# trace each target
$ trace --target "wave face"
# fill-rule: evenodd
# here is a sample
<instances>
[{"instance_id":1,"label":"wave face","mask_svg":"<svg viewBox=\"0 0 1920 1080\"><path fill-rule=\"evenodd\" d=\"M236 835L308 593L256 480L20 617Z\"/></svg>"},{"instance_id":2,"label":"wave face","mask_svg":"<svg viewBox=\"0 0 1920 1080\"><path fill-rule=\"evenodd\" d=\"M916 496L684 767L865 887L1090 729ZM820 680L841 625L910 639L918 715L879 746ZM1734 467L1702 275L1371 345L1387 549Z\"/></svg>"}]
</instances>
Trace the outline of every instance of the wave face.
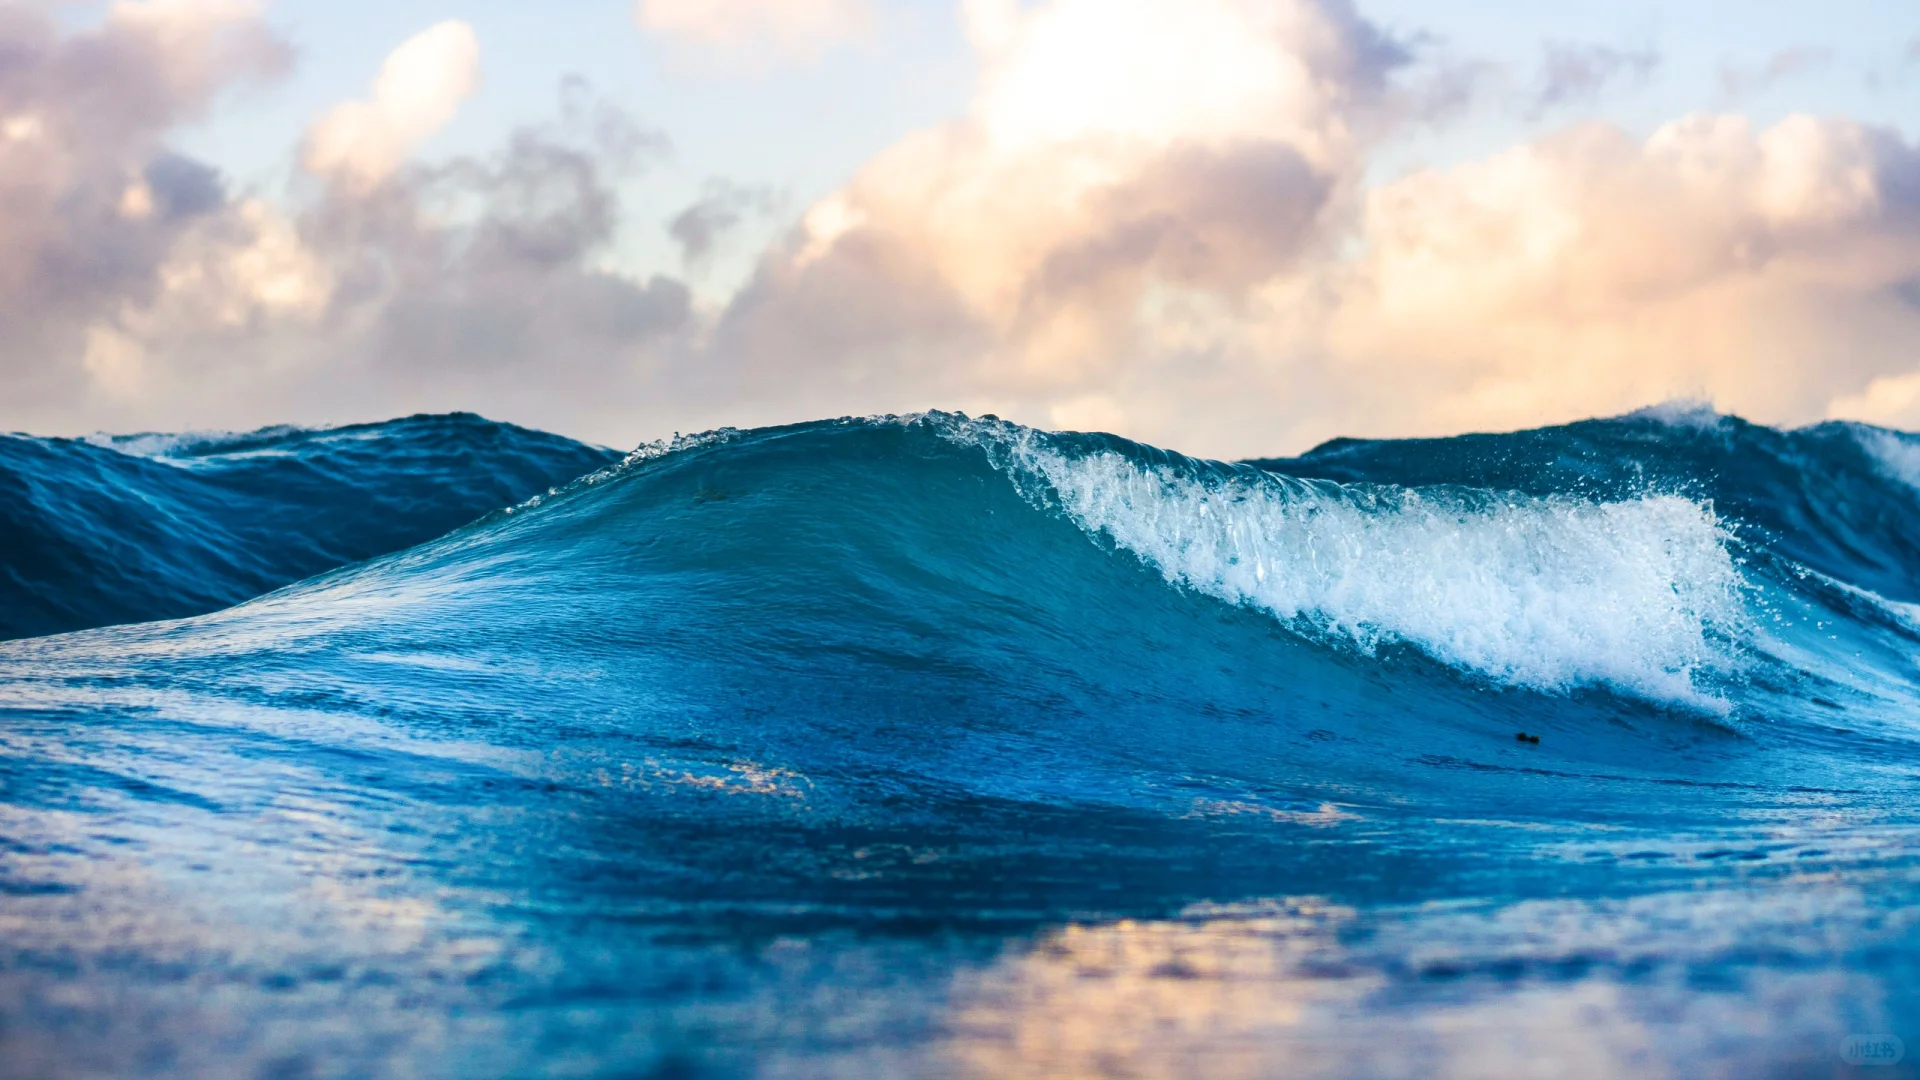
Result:
<instances>
[{"instance_id":1,"label":"wave face","mask_svg":"<svg viewBox=\"0 0 1920 1080\"><path fill-rule=\"evenodd\" d=\"M1616 500L1658 490L1712 505L1730 521L1740 524L1750 545L1893 600L1920 603L1920 436L1841 421L1784 432L1706 410L1667 408L1521 433L1384 441L1336 439L1299 458L1251 462L1287 475L1408 486L1449 485L1594 500Z\"/></svg>"},{"instance_id":2,"label":"wave face","mask_svg":"<svg viewBox=\"0 0 1920 1080\"><path fill-rule=\"evenodd\" d=\"M433 540L200 617L0 644L0 1048L20 1072L204 1074L608 1075L1350 1076L1559 1075L1575 1059L1593 1075L1829 1075L1851 1034L1920 1032L1920 820L1920 584L1907 553L1920 527L1912 437L1849 425L1780 432L1708 415L1664 413L1456 441L1332 443L1298 459L1228 465L1131 443L942 414L716 432L656 446Z\"/></svg>"},{"instance_id":3,"label":"wave face","mask_svg":"<svg viewBox=\"0 0 1920 1080\"><path fill-rule=\"evenodd\" d=\"M212 611L326 570L417 544L499 508L603 465L617 454L562 438L459 413L319 430L272 428L246 434L96 436L85 441L0 435L0 638L38 636L118 623L183 617Z\"/></svg>"},{"instance_id":4,"label":"wave face","mask_svg":"<svg viewBox=\"0 0 1920 1080\"><path fill-rule=\"evenodd\" d=\"M1169 581L1232 603L1267 611L1298 631L1347 640L1371 656L1386 641L1406 641L1435 658L1509 686L1558 691L1598 684L1659 699L1719 703L1696 686L1708 672L1732 664L1727 647L1743 621L1742 585L1725 528L1708 507L1678 496L1637 496L1602 502L1471 489L1435 490L1307 483L1289 478L1140 462L1114 450L1076 457L1042 450L1022 456L1077 524L1158 568Z\"/></svg>"}]
</instances>

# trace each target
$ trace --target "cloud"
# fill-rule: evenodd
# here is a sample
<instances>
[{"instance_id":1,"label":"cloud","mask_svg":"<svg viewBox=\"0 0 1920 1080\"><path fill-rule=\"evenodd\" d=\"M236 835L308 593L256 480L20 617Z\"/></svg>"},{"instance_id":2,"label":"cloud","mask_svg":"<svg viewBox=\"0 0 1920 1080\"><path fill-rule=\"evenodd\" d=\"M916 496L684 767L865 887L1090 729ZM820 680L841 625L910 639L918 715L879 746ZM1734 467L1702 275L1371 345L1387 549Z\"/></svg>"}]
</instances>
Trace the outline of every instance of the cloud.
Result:
<instances>
[{"instance_id":1,"label":"cloud","mask_svg":"<svg viewBox=\"0 0 1920 1080\"><path fill-rule=\"evenodd\" d=\"M551 120L514 131L493 153L428 160L414 146L455 109L478 71L470 32L437 28L397 49L367 98L320 116L299 153L313 174L286 203L241 190L165 141L224 91L284 69L286 53L249 9L177 1L113 8L97 26L75 31L16 7L0 14L0 200L0 304L35 317L0 323L0 419L39 428L242 426L462 407L618 442L680 428L953 406L1050 426L1102 428L1208 455L1273 454L1337 434L1426 434L1567 420L1688 394L1775 423L1844 415L1920 425L1920 238L1920 152L1899 133L1835 118L1793 116L1764 128L1736 115L1689 114L1643 135L1582 123L1487 156L1378 183L1368 173L1383 142L1431 118L1405 49L1336 0L967 0L962 15L982 73L965 113L903 136L809 208L760 259L748 283L718 311L697 304L679 279L616 270L626 188L671 152L665 137L571 79ZM778 213L772 192L716 182L666 224L693 271L750 215ZM1569 47L1541 73L1540 98L1573 104L1652 65L1637 54Z\"/></svg>"},{"instance_id":2,"label":"cloud","mask_svg":"<svg viewBox=\"0 0 1920 1080\"><path fill-rule=\"evenodd\" d=\"M331 205L311 229L317 242L364 282L360 295L343 305L369 327L364 354L367 362L428 377L506 369L529 375L596 363L634 341L677 326L687 317L686 288L663 278L641 283L595 267L594 256L613 241L619 225L619 205L612 183L643 168L664 150L664 141L604 102L588 102L582 84L573 83L559 123L520 130L492 159L461 159L418 170L397 198ZM464 215L450 223L431 208L465 207ZM558 390L577 393L584 383L571 380Z\"/></svg>"},{"instance_id":3,"label":"cloud","mask_svg":"<svg viewBox=\"0 0 1920 1080\"><path fill-rule=\"evenodd\" d=\"M631 400L643 346L684 326L691 304L686 286L667 278L634 279L599 265L622 224L615 184L644 170L667 152L666 141L574 79L563 84L557 119L520 129L494 154L401 166L376 186L336 185L296 217L250 203L251 231L207 233L179 246L160 276L165 286L153 303L124 311L116 328L147 353L143 407L172 410L209 385L225 389L221 409L251 417L266 412L303 419L364 415L374 401L381 412L464 406L558 427L577 427L603 387L609 408Z\"/></svg>"},{"instance_id":4,"label":"cloud","mask_svg":"<svg viewBox=\"0 0 1920 1080\"><path fill-rule=\"evenodd\" d=\"M1776 52L1759 68L1747 68L1729 65L1721 67L1720 78L1723 93L1728 100L1739 100L1764 91L1781 82L1820 70L1831 64L1833 57L1831 51L1822 47L1800 46Z\"/></svg>"},{"instance_id":5,"label":"cloud","mask_svg":"<svg viewBox=\"0 0 1920 1080\"><path fill-rule=\"evenodd\" d=\"M1856 420L1875 424L1913 429L1920 426L1920 370L1905 374L1876 377L1857 393L1839 396L1830 403L1827 414L1832 418Z\"/></svg>"},{"instance_id":6,"label":"cloud","mask_svg":"<svg viewBox=\"0 0 1920 1080\"><path fill-rule=\"evenodd\" d=\"M634 17L642 29L680 43L775 62L813 59L832 46L863 39L873 28L874 14L867 0L637 0Z\"/></svg>"},{"instance_id":7,"label":"cloud","mask_svg":"<svg viewBox=\"0 0 1920 1080\"><path fill-rule=\"evenodd\" d=\"M562 85L556 118L515 131L497 153L424 163L405 160L408 146L443 122L474 83L476 48L470 29L445 23L407 41L387 60L368 100L333 110L312 127L300 159L325 180L292 206L233 191L216 170L168 149L165 136L228 88L284 70L288 54L248 7L176 2L115 6L98 25L73 32L19 7L0 10L0 201L0 304L34 317L0 323L0 397L6 421L48 431L111 426L250 426L266 419L313 421L466 406L567 428L579 424L584 387L640 385L647 344L678 331L690 316L687 288L667 278L631 278L602 265L623 221L616 186L666 155L666 140L574 79Z\"/></svg>"},{"instance_id":8,"label":"cloud","mask_svg":"<svg viewBox=\"0 0 1920 1080\"><path fill-rule=\"evenodd\" d=\"M1902 376L1916 362L1904 345L1920 333L1920 156L1895 132L1799 115L1760 130L1740 116L1683 116L1641 140L1608 125L1585 124L1478 160L1369 188L1364 179L1369 151L1399 117L1391 78L1403 56L1341 4L1095 4L1064 0L1036 7L977 0L966 9L985 77L966 117L905 137L809 211L722 317L706 357L738 417L781 420L814 413L958 406L1048 425L1091 425L1210 454L1274 453L1342 433L1409 434L1563 421L1692 394L1773 421L1815 420L1877 378ZM1562 68L1558 93L1573 94L1652 62L1590 57Z\"/></svg>"},{"instance_id":9,"label":"cloud","mask_svg":"<svg viewBox=\"0 0 1920 1080\"><path fill-rule=\"evenodd\" d=\"M389 54L374 81L369 99L341 103L309 129L303 153L304 165L313 173L368 187L389 178L412 148L452 119L460 103L474 92L479 82L479 40L466 23L449 20L435 25L410 38Z\"/></svg>"},{"instance_id":10,"label":"cloud","mask_svg":"<svg viewBox=\"0 0 1920 1080\"><path fill-rule=\"evenodd\" d=\"M769 216L784 208L787 200L782 192L763 186L738 186L721 178L707 183L700 199L675 214L666 224L668 234L681 248L682 262L689 266L700 266L712 255L722 236L742 223L748 215Z\"/></svg>"},{"instance_id":11,"label":"cloud","mask_svg":"<svg viewBox=\"0 0 1920 1080\"><path fill-rule=\"evenodd\" d=\"M1404 54L1343 4L1062 0L1043 6L976 0L965 9L983 69L981 88L965 118L910 136L866 165L845 188L814 207L721 319L711 356L739 386L766 387L791 409L894 409L941 403L1002 408L1042 422L1073 414L1115 416L1142 405L1178 370L1208 385L1206 325L1244 313L1254 285L1328 253L1327 221L1354 197L1364 134L1388 109L1387 79Z\"/></svg>"},{"instance_id":12,"label":"cloud","mask_svg":"<svg viewBox=\"0 0 1920 1080\"><path fill-rule=\"evenodd\" d=\"M178 238L222 211L226 199L212 170L166 150L162 138L175 126L199 118L224 88L275 77L287 68L290 54L249 5L192 0L113 4L98 25L70 34L45 12L18 6L0 7L0 220L0 308L24 316L0 321L0 399L26 400L46 393L70 392L89 378L82 357L93 356L96 370L126 370L128 352L89 334L88 323L155 292L157 270Z\"/></svg>"},{"instance_id":13,"label":"cloud","mask_svg":"<svg viewBox=\"0 0 1920 1080\"><path fill-rule=\"evenodd\" d=\"M1650 49L1624 50L1603 45L1551 42L1545 45L1541 70L1534 90L1531 111L1536 115L1553 108L1571 105L1591 106L1604 90L1616 83L1643 85L1660 64L1659 54Z\"/></svg>"},{"instance_id":14,"label":"cloud","mask_svg":"<svg viewBox=\"0 0 1920 1080\"><path fill-rule=\"evenodd\" d=\"M1914 360L1901 343L1920 330L1920 313L1900 297L1899 285L1920 273L1920 156L1895 133L1799 115L1758 131L1743 117L1700 115L1674 120L1640 142L1609 126L1589 125L1448 170L1417 174L1369 194L1359 260L1341 270L1324 346L1333 368L1355 381L1392 378L1395 392L1370 403L1377 429L1434 431L1576 418L1685 394L1704 394L1723 407L1777 422L1816 419L1831 399Z\"/></svg>"}]
</instances>

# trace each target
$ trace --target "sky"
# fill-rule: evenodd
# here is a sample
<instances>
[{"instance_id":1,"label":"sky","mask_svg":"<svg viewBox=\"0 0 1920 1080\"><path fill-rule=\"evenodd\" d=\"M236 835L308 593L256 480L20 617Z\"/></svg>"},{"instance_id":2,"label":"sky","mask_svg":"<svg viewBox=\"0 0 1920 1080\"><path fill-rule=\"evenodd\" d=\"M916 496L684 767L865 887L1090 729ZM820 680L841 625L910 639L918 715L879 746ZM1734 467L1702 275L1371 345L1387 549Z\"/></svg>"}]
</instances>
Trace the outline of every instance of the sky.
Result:
<instances>
[{"instance_id":1,"label":"sky","mask_svg":"<svg viewBox=\"0 0 1920 1080\"><path fill-rule=\"evenodd\" d=\"M1609 4L1300 0L445 0L0 1L0 428L47 434L339 423L458 408L616 446L709 428L944 407L1047 427L1104 430L1210 457L1295 453L1329 437L1429 435L1564 422L1684 398L1781 426L1838 418L1917 428L1920 421L1920 7L1853 0L1623 0Z\"/></svg>"}]
</instances>

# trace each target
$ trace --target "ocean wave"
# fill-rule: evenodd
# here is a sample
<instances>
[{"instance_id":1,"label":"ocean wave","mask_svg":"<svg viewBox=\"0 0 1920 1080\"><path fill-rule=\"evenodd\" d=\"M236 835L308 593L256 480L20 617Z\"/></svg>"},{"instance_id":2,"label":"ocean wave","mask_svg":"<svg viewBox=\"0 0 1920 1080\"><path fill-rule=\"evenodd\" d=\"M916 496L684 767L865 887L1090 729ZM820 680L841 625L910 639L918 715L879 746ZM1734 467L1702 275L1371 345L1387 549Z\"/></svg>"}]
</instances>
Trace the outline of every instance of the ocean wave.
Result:
<instances>
[{"instance_id":1,"label":"ocean wave","mask_svg":"<svg viewBox=\"0 0 1920 1080\"><path fill-rule=\"evenodd\" d=\"M145 432L126 434L95 432L82 437L88 444L143 458L168 459L187 459L210 454L214 455L268 445L287 445L320 438L360 435L376 438L382 425L361 425L350 429L301 427L296 425L274 425L249 432L237 432L222 430L201 430L181 432Z\"/></svg>"},{"instance_id":2,"label":"ocean wave","mask_svg":"<svg viewBox=\"0 0 1920 1080\"><path fill-rule=\"evenodd\" d=\"M1157 567L1168 580L1233 603L1257 607L1304 631L1351 644L1370 655L1387 642L1406 642L1440 660L1508 685L1563 692L1591 684L1724 712L1731 706L1714 688L1738 668L1749 587L1735 564L1726 527L1707 506L1678 496L1656 495L1612 503L1455 489L1420 490L1301 481L1266 473L1147 465L1110 450L1074 457L1023 439L1015 460L1042 476L1075 522Z\"/></svg>"},{"instance_id":3,"label":"ocean wave","mask_svg":"<svg viewBox=\"0 0 1920 1080\"><path fill-rule=\"evenodd\" d=\"M1534 432L1409 443L1339 441L1302 457L1236 465L1204 461L1106 436L1048 433L996 420L937 413L843 420L756 431L724 429L649 443L625 455L468 428L397 421L397 426L199 436L171 447L142 435L142 453L197 455L193 471L119 457L155 475L106 480L151 502L183 476L221 482L232 513L257 520L259 529L222 536L205 527L219 516L187 501L151 540L153 550L192 550L171 537L198 533L217 557L258 560L262 551L310 552L309 565L252 574L161 566L144 576L165 585L236 579L220 594L157 602L127 618L188 614L406 543L406 536L356 537L315 554L311 524L269 504L307 493L259 470L294 467L338 479L306 497L307 510L336 520L353 499L411 506L425 531L455 525L492 508L477 499L431 518L420 512L420 495L482 472L503 521L542 521L544 511L592 489L655 485L672 474L741 474L735 481L701 480L692 495L708 530L728 512L744 514L752 503L722 503L733 494L811 483L824 500L738 529L803 527L816 535L892 530L896 561L953 560L941 547L987 508L938 495L970 467L920 448L926 440L976 454L1040 515L1056 515L1183 590L1265 614L1310 641L1368 658L1404 645L1486 684L1560 695L1596 686L1641 699L1726 715L1740 706L1756 655L1792 666L1793 637L1776 624L1785 609L1801 624L1847 618L1850 601L1805 583L1809 573L1865 591L1897 610L1918 595L1906 564L1909 517L1920 528L1920 500L1895 476L1900 436L1847 424L1783 433L1697 410L1669 410ZM638 520L574 507L572 527L620 537ZM82 537L108 528L81 515L46 506L35 521L69 524ZM669 532L652 542L701 550L711 534ZM388 590L406 580L398 565L369 571ZM487 545L527 546L512 530ZM235 478L252 477L246 496L232 501ZM470 472L432 471L451 456ZM894 569L861 570L880 585Z\"/></svg>"},{"instance_id":4,"label":"ocean wave","mask_svg":"<svg viewBox=\"0 0 1920 1080\"><path fill-rule=\"evenodd\" d=\"M1121 439L931 413L680 436L623 456L457 418L417 418L384 432L236 437L192 467L65 440L0 441L0 481L31 485L6 571L49 596L127 599L144 583L270 588L299 551L323 573L194 617L0 643L0 1060L108 1075L530 1075L554 1067L594 1076L1100 1072L1131 1047L1166 1050L1145 1072L1190 1075L1199 1060L1257 1076L1292 1062L1328 1076L1409 1075L1515 1044L1546 1074L1582 1053L1603 1071L1781 1076L1829 1071L1846 1032L1908 1031L1920 1011L1914 880L1920 880L1920 675L1911 550L1920 502L1845 426L1793 431L1637 417L1417 444L1348 441L1259 466L1203 461ZM387 519L417 530L451 492L441 536L345 567L336 557ZM109 551L65 578L17 555L29 534ZM1589 1054L1592 1029L1624 1035Z\"/></svg>"},{"instance_id":5,"label":"ocean wave","mask_svg":"<svg viewBox=\"0 0 1920 1080\"><path fill-rule=\"evenodd\" d=\"M321 572L416 544L617 458L611 451L461 413L325 429L274 427L252 432L55 439L0 435L0 639L61 633L109 624L183 617L213 611Z\"/></svg>"}]
</instances>

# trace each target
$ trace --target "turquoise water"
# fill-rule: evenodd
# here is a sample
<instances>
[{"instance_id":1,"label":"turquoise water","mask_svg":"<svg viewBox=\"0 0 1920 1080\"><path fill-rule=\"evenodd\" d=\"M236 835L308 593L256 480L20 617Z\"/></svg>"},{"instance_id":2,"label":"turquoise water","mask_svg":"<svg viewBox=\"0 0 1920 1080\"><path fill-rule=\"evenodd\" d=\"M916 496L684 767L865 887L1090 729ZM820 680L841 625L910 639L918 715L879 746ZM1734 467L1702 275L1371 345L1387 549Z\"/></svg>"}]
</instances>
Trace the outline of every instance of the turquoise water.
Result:
<instances>
[{"instance_id":1,"label":"turquoise water","mask_svg":"<svg viewBox=\"0 0 1920 1080\"><path fill-rule=\"evenodd\" d=\"M1920 438L1844 424L1787 432L1674 410L1507 436L1326 446L1300 459L1225 465L1131 443L942 414L717 432L659 445L434 539L206 615L0 643L0 1075L853 1076L1852 1076L1849 1038L1919 1038L1920 754Z\"/></svg>"}]
</instances>

